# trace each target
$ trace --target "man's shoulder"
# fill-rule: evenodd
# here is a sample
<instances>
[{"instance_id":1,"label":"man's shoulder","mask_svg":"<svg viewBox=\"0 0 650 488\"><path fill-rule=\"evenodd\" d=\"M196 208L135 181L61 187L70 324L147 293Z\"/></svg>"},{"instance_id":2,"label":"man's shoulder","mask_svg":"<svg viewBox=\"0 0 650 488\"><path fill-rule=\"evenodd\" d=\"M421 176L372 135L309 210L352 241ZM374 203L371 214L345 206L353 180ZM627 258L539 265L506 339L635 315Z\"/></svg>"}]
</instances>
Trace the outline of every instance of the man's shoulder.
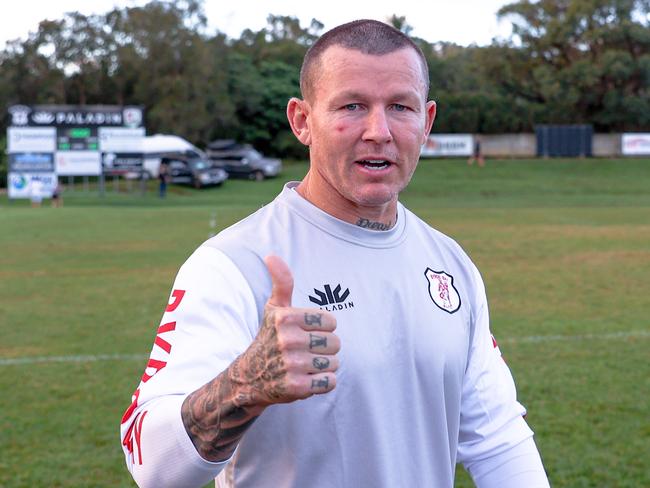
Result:
<instances>
[{"instance_id":1,"label":"man's shoulder","mask_svg":"<svg viewBox=\"0 0 650 488\"><path fill-rule=\"evenodd\" d=\"M279 231L277 221L280 220L277 215L282 211L282 207L275 199L246 217L220 231L220 232L203 243L203 246L212 247L224 250L234 246L238 248L262 248L272 240L270 236Z\"/></svg>"},{"instance_id":2,"label":"man's shoulder","mask_svg":"<svg viewBox=\"0 0 650 488\"><path fill-rule=\"evenodd\" d=\"M460 248L460 246L455 239L439 230L429 223L405 207L404 208L406 217L409 227L409 231L413 230L413 231L421 233L432 239L437 240L449 246Z\"/></svg>"}]
</instances>

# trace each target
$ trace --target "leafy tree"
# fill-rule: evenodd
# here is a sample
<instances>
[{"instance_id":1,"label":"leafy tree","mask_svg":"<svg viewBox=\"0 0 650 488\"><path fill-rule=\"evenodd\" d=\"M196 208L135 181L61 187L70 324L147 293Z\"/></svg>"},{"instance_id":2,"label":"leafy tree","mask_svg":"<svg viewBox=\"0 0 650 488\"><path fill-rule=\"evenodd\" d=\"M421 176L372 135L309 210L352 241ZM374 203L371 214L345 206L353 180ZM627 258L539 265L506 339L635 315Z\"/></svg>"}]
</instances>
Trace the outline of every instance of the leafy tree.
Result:
<instances>
[{"instance_id":1,"label":"leafy tree","mask_svg":"<svg viewBox=\"0 0 650 488\"><path fill-rule=\"evenodd\" d=\"M650 9L650 0L540 0L536 2L523 0L504 6L499 12L499 16L513 20L513 38L508 45L494 45L485 51L483 59L488 76L505 92L519 99L544 107L539 122L570 123L593 123L600 131L650 128L650 32L647 15Z\"/></svg>"}]
</instances>

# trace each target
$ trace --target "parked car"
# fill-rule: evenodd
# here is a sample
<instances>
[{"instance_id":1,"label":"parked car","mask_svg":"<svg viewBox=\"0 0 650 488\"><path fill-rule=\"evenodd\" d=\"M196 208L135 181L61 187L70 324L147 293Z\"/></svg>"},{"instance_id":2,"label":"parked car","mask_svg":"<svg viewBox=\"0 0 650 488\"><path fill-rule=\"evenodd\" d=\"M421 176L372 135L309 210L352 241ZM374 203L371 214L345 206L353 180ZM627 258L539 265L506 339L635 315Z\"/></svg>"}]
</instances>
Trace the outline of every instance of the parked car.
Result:
<instances>
[{"instance_id":1,"label":"parked car","mask_svg":"<svg viewBox=\"0 0 650 488\"><path fill-rule=\"evenodd\" d=\"M249 144L239 144L232 140L217 140L208 144L206 152L208 157L215 166L222 168L228 173L229 177L238 178L243 178L260 181L266 178L277 176L280 172L282 167L282 163L280 159L270 158L266 158Z\"/></svg>"},{"instance_id":2,"label":"parked car","mask_svg":"<svg viewBox=\"0 0 650 488\"><path fill-rule=\"evenodd\" d=\"M166 154L161 157L161 165L166 164L168 169L168 173L169 183L190 185L196 188L221 185L228 177L227 173L223 168L214 167L208 159L199 157L187 156L181 153L176 154Z\"/></svg>"},{"instance_id":3,"label":"parked car","mask_svg":"<svg viewBox=\"0 0 650 488\"><path fill-rule=\"evenodd\" d=\"M141 171L130 171L123 176L128 179L148 179L157 178L159 173L159 168L162 158L167 155L181 155L184 161L193 158L207 158L206 154L188 141L176 135L162 134L143 137L140 150L143 160ZM109 154L104 157L116 157Z\"/></svg>"}]
</instances>

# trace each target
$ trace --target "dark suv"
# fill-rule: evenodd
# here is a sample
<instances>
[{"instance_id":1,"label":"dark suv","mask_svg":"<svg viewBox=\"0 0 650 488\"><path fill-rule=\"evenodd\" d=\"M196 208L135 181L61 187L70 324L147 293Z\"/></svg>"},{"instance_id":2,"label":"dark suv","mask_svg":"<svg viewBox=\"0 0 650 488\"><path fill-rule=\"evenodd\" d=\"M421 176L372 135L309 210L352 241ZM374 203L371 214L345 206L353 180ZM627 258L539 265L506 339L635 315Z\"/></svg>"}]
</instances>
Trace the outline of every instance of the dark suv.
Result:
<instances>
[{"instance_id":1,"label":"dark suv","mask_svg":"<svg viewBox=\"0 0 650 488\"><path fill-rule=\"evenodd\" d=\"M266 158L256 150L250 144L239 144L232 140L217 140L208 144L206 152L208 156L215 166L222 168L227 172L230 177L237 178L243 178L260 181L266 178L277 176L280 172L282 167L281 159Z\"/></svg>"},{"instance_id":2,"label":"dark suv","mask_svg":"<svg viewBox=\"0 0 650 488\"><path fill-rule=\"evenodd\" d=\"M183 184L190 185L196 188L201 188L207 186L214 186L221 185L228 178L228 174L222 168L214 167L211 161L204 158L187 156L180 153L172 153L161 156L161 165L166 164L167 166L168 182L176 184Z\"/></svg>"}]
</instances>

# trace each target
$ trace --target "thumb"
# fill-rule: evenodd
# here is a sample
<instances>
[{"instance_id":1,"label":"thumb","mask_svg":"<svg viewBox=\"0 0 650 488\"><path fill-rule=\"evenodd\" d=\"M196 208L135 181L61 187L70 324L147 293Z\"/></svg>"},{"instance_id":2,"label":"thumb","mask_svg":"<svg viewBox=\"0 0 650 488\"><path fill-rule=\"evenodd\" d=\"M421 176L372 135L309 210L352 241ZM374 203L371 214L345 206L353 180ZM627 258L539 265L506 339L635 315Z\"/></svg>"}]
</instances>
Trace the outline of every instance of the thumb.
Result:
<instances>
[{"instance_id":1,"label":"thumb","mask_svg":"<svg viewBox=\"0 0 650 488\"><path fill-rule=\"evenodd\" d=\"M275 306L286 307L291 306L291 300L293 289L293 276L288 266L280 257L273 255L269 255L264 260L271 277L272 285L271 295L267 303Z\"/></svg>"}]
</instances>

